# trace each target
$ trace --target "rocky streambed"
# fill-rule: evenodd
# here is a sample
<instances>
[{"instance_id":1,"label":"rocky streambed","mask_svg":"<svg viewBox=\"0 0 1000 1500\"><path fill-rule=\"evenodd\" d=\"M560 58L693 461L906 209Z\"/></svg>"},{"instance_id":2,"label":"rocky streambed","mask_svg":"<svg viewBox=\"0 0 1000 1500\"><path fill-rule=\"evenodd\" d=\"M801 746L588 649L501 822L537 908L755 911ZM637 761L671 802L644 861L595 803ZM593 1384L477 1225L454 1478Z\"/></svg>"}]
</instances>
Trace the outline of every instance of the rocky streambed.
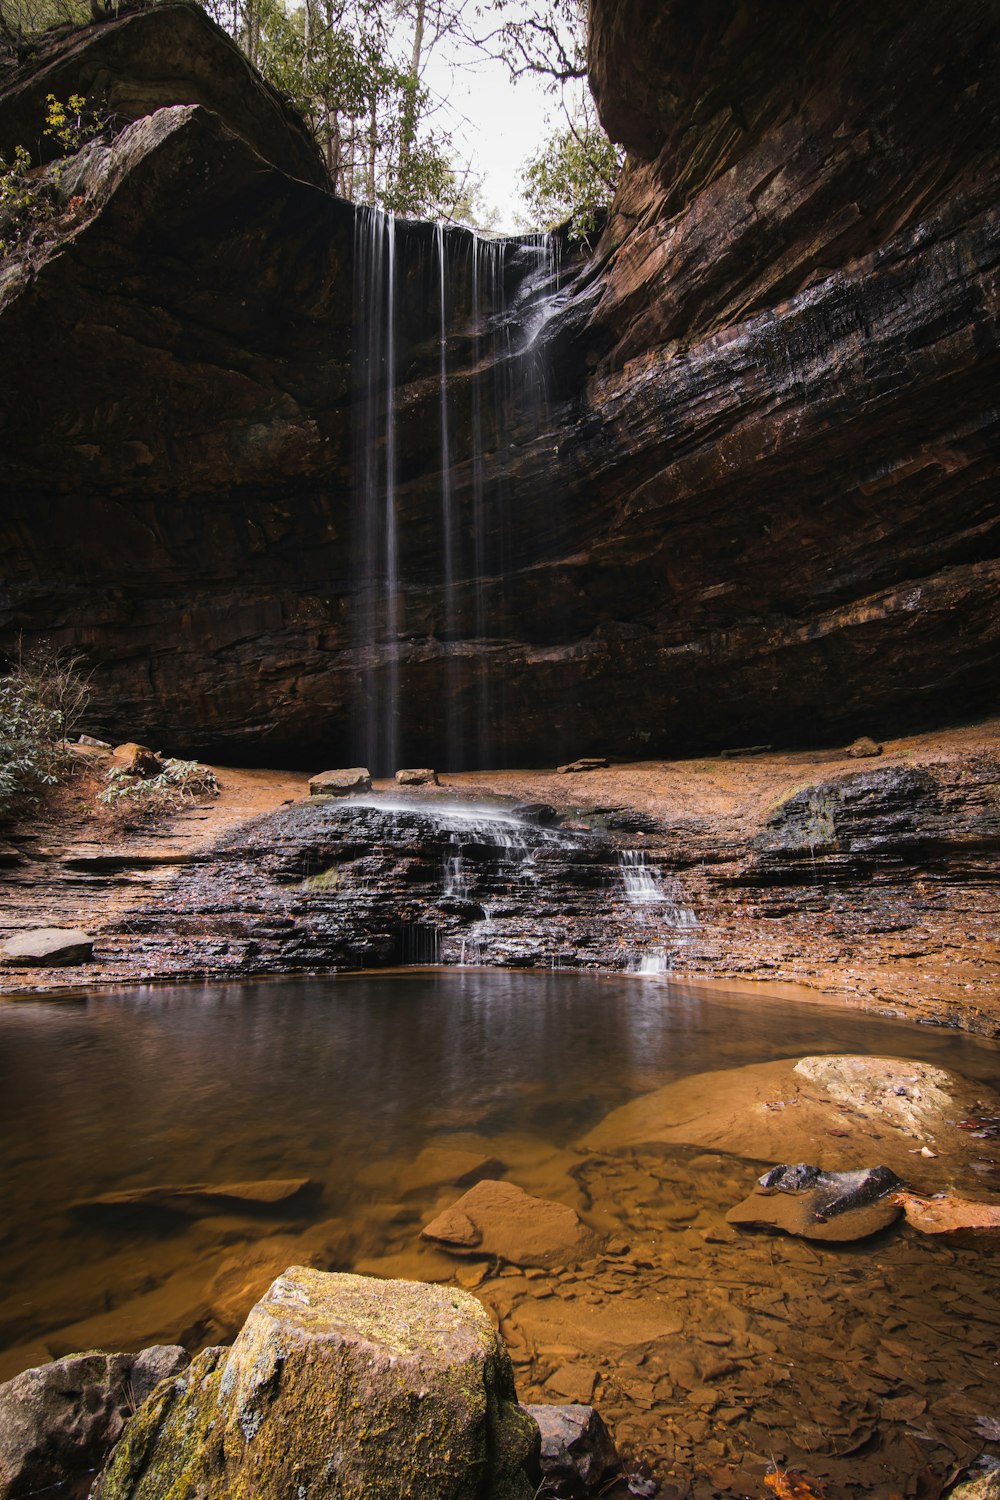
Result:
<instances>
[{"instance_id":1,"label":"rocky streambed","mask_svg":"<svg viewBox=\"0 0 1000 1500\"><path fill-rule=\"evenodd\" d=\"M996 1263L987 1246L918 1230L895 1211L878 1231L847 1244L741 1228L729 1220L768 1167L801 1159L832 1171L886 1164L924 1197L944 1189L997 1201L996 1044L826 1007L765 1004L628 978L459 972L256 985L152 989L65 1006L30 1001L5 1010L4 1154L13 1178L14 1238L4 1242L3 1374L84 1348L184 1343L192 1350L233 1340L253 1303L289 1264L463 1289L485 1306L510 1352L522 1401L597 1403L639 1481L646 1463L664 1496L765 1495L776 1467L806 1474L834 1500L944 1479L991 1447L998 1339ZM33 1132L23 1132L30 1088Z\"/></svg>"}]
</instances>

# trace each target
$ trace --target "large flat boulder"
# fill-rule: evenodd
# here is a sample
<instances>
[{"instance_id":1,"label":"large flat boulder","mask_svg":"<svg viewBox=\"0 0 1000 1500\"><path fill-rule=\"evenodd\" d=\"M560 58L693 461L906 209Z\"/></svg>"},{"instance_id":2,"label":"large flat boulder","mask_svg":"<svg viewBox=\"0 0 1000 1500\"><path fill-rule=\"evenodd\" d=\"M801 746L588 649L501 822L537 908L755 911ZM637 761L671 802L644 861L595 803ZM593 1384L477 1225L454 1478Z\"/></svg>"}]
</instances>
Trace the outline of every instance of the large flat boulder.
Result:
<instances>
[{"instance_id":1,"label":"large flat boulder","mask_svg":"<svg viewBox=\"0 0 1000 1500\"><path fill-rule=\"evenodd\" d=\"M352 793L370 791L372 783L370 771L363 767L336 769L319 773L309 778L309 793L314 796L346 796Z\"/></svg>"},{"instance_id":2,"label":"large flat boulder","mask_svg":"<svg viewBox=\"0 0 1000 1500\"><path fill-rule=\"evenodd\" d=\"M241 1500L370 1500L533 1500L537 1481L538 1427L517 1405L510 1359L480 1302L456 1288L324 1273L293 1266L277 1279L253 1310L230 1351L212 1350L197 1358L187 1374L167 1384L135 1416L93 1492L94 1500L162 1500L163 1495L239 1496Z\"/></svg>"},{"instance_id":3,"label":"large flat boulder","mask_svg":"<svg viewBox=\"0 0 1000 1500\"><path fill-rule=\"evenodd\" d=\"M968 1169L969 1139L955 1122L979 1106L984 1089L946 1071L907 1059L834 1054L698 1073L638 1098L612 1112L580 1142L591 1150L616 1151L651 1144L688 1144L764 1162L808 1161L825 1171L863 1169L877 1159L906 1180L940 1184Z\"/></svg>"},{"instance_id":4,"label":"large flat boulder","mask_svg":"<svg viewBox=\"0 0 1000 1500\"><path fill-rule=\"evenodd\" d=\"M39 928L16 934L5 942L0 950L0 962L15 967L28 967L67 966L89 961L92 956L94 938L81 929Z\"/></svg>"}]
</instances>

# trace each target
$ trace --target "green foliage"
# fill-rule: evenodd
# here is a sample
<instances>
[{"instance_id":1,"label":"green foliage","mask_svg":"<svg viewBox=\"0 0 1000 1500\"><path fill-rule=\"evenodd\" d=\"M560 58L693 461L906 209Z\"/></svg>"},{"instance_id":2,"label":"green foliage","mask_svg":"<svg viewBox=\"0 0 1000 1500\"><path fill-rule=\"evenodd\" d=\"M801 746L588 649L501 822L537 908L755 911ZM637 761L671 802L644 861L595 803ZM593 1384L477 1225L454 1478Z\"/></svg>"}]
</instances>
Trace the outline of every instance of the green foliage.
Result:
<instances>
[{"instance_id":1,"label":"green foliage","mask_svg":"<svg viewBox=\"0 0 1000 1500\"><path fill-rule=\"evenodd\" d=\"M90 139L102 132L105 127L104 117L88 105L86 97L72 93L65 105L49 93L46 97L45 125L43 133L59 146L61 155L66 156L76 153Z\"/></svg>"},{"instance_id":2,"label":"green foliage","mask_svg":"<svg viewBox=\"0 0 1000 1500\"><path fill-rule=\"evenodd\" d=\"M5 256L25 235L38 216L43 203L38 188L29 175L32 165L30 154L23 146L17 145L14 150L12 162L8 163L0 153L0 257Z\"/></svg>"},{"instance_id":3,"label":"green foliage","mask_svg":"<svg viewBox=\"0 0 1000 1500\"><path fill-rule=\"evenodd\" d=\"M571 219L571 233L582 238L592 233L612 200L624 158L620 149L609 140L596 118L596 112L590 107L579 112L575 120L569 118L566 128L555 132L537 155L526 164L522 192L537 222L547 228Z\"/></svg>"},{"instance_id":4,"label":"green foliage","mask_svg":"<svg viewBox=\"0 0 1000 1500\"><path fill-rule=\"evenodd\" d=\"M188 802L204 796L216 797L220 790L217 779L211 769L196 762L168 758L163 760L163 770L156 775L144 778L136 774L123 764L111 766L106 773L106 786L98 795L98 803L112 811L122 826L134 826L177 811Z\"/></svg>"},{"instance_id":5,"label":"green foliage","mask_svg":"<svg viewBox=\"0 0 1000 1500\"><path fill-rule=\"evenodd\" d=\"M9 677L0 680L0 815L7 815L19 800L40 786L55 784L60 767L59 748L61 744L56 715L42 705L15 680Z\"/></svg>"},{"instance_id":6,"label":"green foliage","mask_svg":"<svg viewBox=\"0 0 1000 1500\"><path fill-rule=\"evenodd\" d=\"M71 758L66 746L66 735L86 706L89 696L86 679L80 674L80 659L47 647L30 654L0 679L0 815L8 816L21 801L43 786L55 784L71 765Z\"/></svg>"},{"instance_id":7,"label":"green foliage","mask_svg":"<svg viewBox=\"0 0 1000 1500\"><path fill-rule=\"evenodd\" d=\"M51 168L34 167L30 152L23 145L17 145L10 165L0 154L0 257L6 256L29 236L32 230L54 216L57 211L56 190L59 184L62 169L59 161ZM89 105L84 95L72 94L65 104L48 94L42 133L57 147L60 159L75 154L90 140L106 130L107 122L102 113Z\"/></svg>"},{"instance_id":8,"label":"green foliage","mask_svg":"<svg viewBox=\"0 0 1000 1500\"><path fill-rule=\"evenodd\" d=\"M461 9L461 0L310 0L287 9L281 0L202 0L211 14L239 43L251 60L305 118L324 154L335 191L355 202L371 203L401 215L449 216L460 194L445 135L429 127L430 98L420 82L421 58ZM410 11L415 9L419 38L408 29Z\"/></svg>"}]
</instances>

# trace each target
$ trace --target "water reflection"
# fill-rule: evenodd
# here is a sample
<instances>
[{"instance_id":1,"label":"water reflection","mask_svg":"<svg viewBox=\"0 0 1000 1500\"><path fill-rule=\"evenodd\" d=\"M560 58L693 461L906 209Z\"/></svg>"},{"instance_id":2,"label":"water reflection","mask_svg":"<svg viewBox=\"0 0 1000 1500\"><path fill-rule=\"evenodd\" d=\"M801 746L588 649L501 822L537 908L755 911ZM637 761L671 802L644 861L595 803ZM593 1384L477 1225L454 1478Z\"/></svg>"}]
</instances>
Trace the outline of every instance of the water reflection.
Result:
<instances>
[{"instance_id":1,"label":"water reflection","mask_svg":"<svg viewBox=\"0 0 1000 1500\"><path fill-rule=\"evenodd\" d=\"M4 1162L0 1271L10 1294L0 1301L0 1347L26 1349L51 1331L93 1313L93 1298L74 1309L71 1276L87 1276L107 1307L122 1296L120 1256L133 1251L145 1269L135 1284L153 1286L178 1259L162 1221L94 1224L67 1210L76 1201L131 1186L309 1176L325 1184L317 1219L349 1215L378 1200L392 1171L374 1172L371 1164L411 1161L427 1141L460 1132L532 1143L539 1154L565 1147L625 1099L693 1072L821 1051L879 1052L921 1058L989 1082L998 1075L996 1045L831 1008L717 994L627 978L463 971L220 986L136 989L66 1002L22 1002L0 1009L0 1158ZM184 1253L207 1258L245 1231L233 1224L202 1227Z\"/></svg>"}]
</instances>

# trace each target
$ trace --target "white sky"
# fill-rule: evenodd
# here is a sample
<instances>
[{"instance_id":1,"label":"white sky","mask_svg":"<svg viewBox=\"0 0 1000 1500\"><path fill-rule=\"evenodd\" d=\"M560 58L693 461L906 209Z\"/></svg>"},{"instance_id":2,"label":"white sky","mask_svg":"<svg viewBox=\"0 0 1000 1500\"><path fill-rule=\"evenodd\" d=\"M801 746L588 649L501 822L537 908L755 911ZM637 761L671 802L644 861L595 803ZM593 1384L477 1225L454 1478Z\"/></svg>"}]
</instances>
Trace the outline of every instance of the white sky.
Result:
<instances>
[{"instance_id":1,"label":"white sky","mask_svg":"<svg viewBox=\"0 0 1000 1500\"><path fill-rule=\"evenodd\" d=\"M482 179L479 201L485 214L494 209L498 215L495 230L517 230L527 226L527 210L517 188L525 160L534 155L561 118L558 95L546 92L539 80L528 77L512 83L504 63L484 58L472 67L456 65L448 60L443 45L429 56L423 81L435 100L448 101L434 117L433 125L453 134L453 156L457 166L471 160L473 174Z\"/></svg>"}]
</instances>

